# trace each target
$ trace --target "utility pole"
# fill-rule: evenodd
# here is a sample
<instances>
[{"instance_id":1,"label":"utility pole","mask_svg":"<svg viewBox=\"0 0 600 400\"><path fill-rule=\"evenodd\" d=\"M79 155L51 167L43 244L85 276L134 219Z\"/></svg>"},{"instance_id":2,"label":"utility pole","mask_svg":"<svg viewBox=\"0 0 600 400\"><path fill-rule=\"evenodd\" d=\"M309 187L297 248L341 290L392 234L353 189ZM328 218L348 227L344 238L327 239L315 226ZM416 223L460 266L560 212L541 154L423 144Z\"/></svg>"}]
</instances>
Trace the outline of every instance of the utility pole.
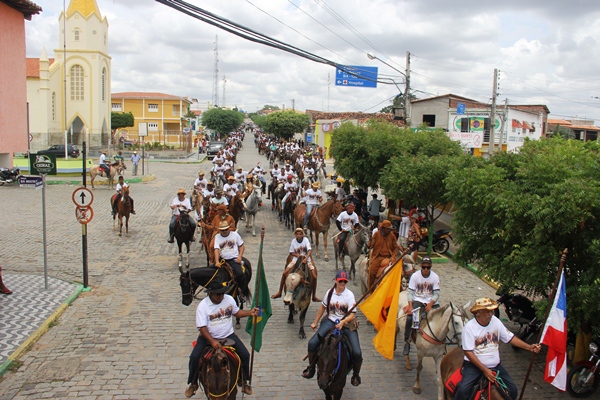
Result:
<instances>
[{"instance_id":1,"label":"utility pole","mask_svg":"<svg viewBox=\"0 0 600 400\"><path fill-rule=\"evenodd\" d=\"M405 82L405 123L410 124L411 108L410 87L410 53L408 50L406 53L406 59Z\"/></svg>"},{"instance_id":2,"label":"utility pole","mask_svg":"<svg viewBox=\"0 0 600 400\"><path fill-rule=\"evenodd\" d=\"M217 107L219 102L218 85L219 64L218 55L218 35L215 35L214 59L213 84L213 91L212 95L213 107Z\"/></svg>"},{"instance_id":3,"label":"utility pole","mask_svg":"<svg viewBox=\"0 0 600 400\"><path fill-rule=\"evenodd\" d=\"M226 106L226 84L227 82L225 74L223 77L223 92L222 103L222 107L225 108Z\"/></svg>"},{"instance_id":4,"label":"utility pole","mask_svg":"<svg viewBox=\"0 0 600 400\"><path fill-rule=\"evenodd\" d=\"M295 111L295 99L291 99L292 103L292 110Z\"/></svg>"},{"instance_id":5,"label":"utility pole","mask_svg":"<svg viewBox=\"0 0 600 400\"><path fill-rule=\"evenodd\" d=\"M497 83L498 73L498 69L494 69L493 88L492 102L491 106L490 121L490 135L488 149L488 154L491 155L495 152L495 127L496 105L497 89L498 81Z\"/></svg>"},{"instance_id":6,"label":"utility pole","mask_svg":"<svg viewBox=\"0 0 600 400\"><path fill-rule=\"evenodd\" d=\"M328 103L327 108L327 112L331 111L330 110L330 88L331 84L330 77L330 73L328 73L328 84L327 97Z\"/></svg>"}]
</instances>

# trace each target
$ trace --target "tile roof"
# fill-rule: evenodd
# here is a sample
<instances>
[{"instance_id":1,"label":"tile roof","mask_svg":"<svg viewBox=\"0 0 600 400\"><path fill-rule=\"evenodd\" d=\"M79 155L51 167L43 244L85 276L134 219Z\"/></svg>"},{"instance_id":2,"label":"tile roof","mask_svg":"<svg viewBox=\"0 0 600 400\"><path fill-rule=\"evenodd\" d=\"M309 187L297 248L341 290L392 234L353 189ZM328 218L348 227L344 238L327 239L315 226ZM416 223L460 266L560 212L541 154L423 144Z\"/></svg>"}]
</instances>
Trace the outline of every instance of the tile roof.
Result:
<instances>
[{"instance_id":1,"label":"tile roof","mask_svg":"<svg viewBox=\"0 0 600 400\"><path fill-rule=\"evenodd\" d=\"M110 98L117 99L142 99L165 100L181 100L191 104L191 101L185 97L167 94L156 92L121 92L117 93L112 93Z\"/></svg>"},{"instance_id":2,"label":"tile roof","mask_svg":"<svg viewBox=\"0 0 600 400\"><path fill-rule=\"evenodd\" d=\"M568 127L574 130L578 130L595 131L600 131L600 127L591 125L570 125Z\"/></svg>"},{"instance_id":3,"label":"tile roof","mask_svg":"<svg viewBox=\"0 0 600 400\"><path fill-rule=\"evenodd\" d=\"M29 0L0 0L6 4L10 7L22 13L25 19L30 20L32 15L38 14L42 11L41 7Z\"/></svg>"},{"instance_id":4,"label":"tile roof","mask_svg":"<svg viewBox=\"0 0 600 400\"><path fill-rule=\"evenodd\" d=\"M26 77L29 78L39 78L40 76L40 58L26 58ZM53 64L55 60L54 58L50 58L48 59L49 63L49 66Z\"/></svg>"},{"instance_id":5,"label":"tile roof","mask_svg":"<svg viewBox=\"0 0 600 400\"><path fill-rule=\"evenodd\" d=\"M547 123L549 124L558 125L568 126L572 125L572 122L568 120L556 119L548 119Z\"/></svg>"}]
</instances>

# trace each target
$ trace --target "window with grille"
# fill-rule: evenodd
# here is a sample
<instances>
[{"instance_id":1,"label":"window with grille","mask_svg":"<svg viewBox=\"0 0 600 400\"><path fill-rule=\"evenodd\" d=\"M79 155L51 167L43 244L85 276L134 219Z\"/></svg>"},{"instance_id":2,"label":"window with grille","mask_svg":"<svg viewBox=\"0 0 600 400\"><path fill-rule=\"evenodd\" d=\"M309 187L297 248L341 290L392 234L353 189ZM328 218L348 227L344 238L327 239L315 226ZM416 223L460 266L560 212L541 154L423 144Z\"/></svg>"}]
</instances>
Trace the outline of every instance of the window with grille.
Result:
<instances>
[{"instance_id":1,"label":"window with grille","mask_svg":"<svg viewBox=\"0 0 600 400\"><path fill-rule=\"evenodd\" d=\"M148 104L148 112L158 112L158 104Z\"/></svg>"},{"instance_id":2,"label":"window with grille","mask_svg":"<svg viewBox=\"0 0 600 400\"><path fill-rule=\"evenodd\" d=\"M102 87L102 101L104 102L106 99L106 70L107 69L103 68L101 77L102 81L101 85Z\"/></svg>"},{"instance_id":3,"label":"window with grille","mask_svg":"<svg viewBox=\"0 0 600 400\"><path fill-rule=\"evenodd\" d=\"M158 131L158 123L148 123L148 131Z\"/></svg>"},{"instance_id":4,"label":"window with grille","mask_svg":"<svg viewBox=\"0 0 600 400\"><path fill-rule=\"evenodd\" d=\"M111 105L112 111L121 111L121 103L112 103Z\"/></svg>"},{"instance_id":5,"label":"window with grille","mask_svg":"<svg viewBox=\"0 0 600 400\"><path fill-rule=\"evenodd\" d=\"M56 106L56 93L54 92L52 92L51 99L51 114L53 122L55 120Z\"/></svg>"},{"instance_id":6,"label":"window with grille","mask_svg":"<svg viewBox=\"0 0 600 400\"><path fill-rule=\"evenodd\" d=\"M79 41L80 39L80 30L76 28L74 31L74 39L75 41Z\"/></svg>"},{"instance_id":7,"label":"window with grille","mask_svg":"<svg viewBox=\"0 0 600 400\"><path fill-rule=\"evenodd\" d=\"M71 100L80 101L84 100L84 75L83 68L79 65L73 65L70 70L71 74L71 80L70 78L71 86Z\"/></svg>"}]
</instances>

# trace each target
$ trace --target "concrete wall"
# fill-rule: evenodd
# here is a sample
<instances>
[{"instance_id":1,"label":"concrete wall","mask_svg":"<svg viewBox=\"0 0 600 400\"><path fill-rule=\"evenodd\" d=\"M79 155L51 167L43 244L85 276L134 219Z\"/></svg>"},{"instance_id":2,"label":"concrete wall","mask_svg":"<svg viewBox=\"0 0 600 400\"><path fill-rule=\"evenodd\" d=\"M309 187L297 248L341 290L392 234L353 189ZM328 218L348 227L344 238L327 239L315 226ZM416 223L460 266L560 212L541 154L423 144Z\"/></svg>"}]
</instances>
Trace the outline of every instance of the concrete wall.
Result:
<instances>
[{"instance_id":1,"label":"concrete wall","mask_svg":"<svg viewBox=\"0 0 600 400\"><path fill-rule=\"evenodd\" d=\"M0 167L12 167L12 153L26 151L28 146L27 127L26 55L25 36L25 26L23 14L1 2L0 3L0 59Z\"/></svg>"}]
</instances>

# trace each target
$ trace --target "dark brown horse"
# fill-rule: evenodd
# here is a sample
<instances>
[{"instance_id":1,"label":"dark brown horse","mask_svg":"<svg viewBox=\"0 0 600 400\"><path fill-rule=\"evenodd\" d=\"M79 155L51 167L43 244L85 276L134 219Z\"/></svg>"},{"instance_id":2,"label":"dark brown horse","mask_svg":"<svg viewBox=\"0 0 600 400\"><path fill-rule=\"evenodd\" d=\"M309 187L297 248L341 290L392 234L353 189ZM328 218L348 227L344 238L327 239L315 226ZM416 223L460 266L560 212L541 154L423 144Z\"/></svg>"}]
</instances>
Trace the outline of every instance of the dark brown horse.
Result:
<instances>
[{"instance_id":1,"label":"dark brown horse","mask_svg":"<svg viewBox=\"0 0 600 400\"><path fill-rule=\"evenodd\" d=\"M199 379L201 384L208 399L213 400L232 400L236 398L237 392L237 387L242 383L241 376L241 361L231 344L216 350L211 347L207 347L207 352L202 356L199 367Z\"/></svg>"},{"instance_id":2,"label":"dark brown horse","mask_svg":"<svg viewBox=\"0 0 600 400\"><path fill-rule=\"evenodd\" d=\"M124 186L122 189L122 195L116 207L117 211L113 216L113 232L115 229L115 225L117 216L118 214L119 226L119 236L122 236L123 218L125 218L126 235L128 235L128 223L132 207L131 203L131 199L129 196L130 191L128 186ZM114 210L114 202L117 196L116 194L111 197L111 206Z\"/></svg>"},{"instance_id":3,"label":"dark brown horse","mask_svg":"<svg viewBox=\"0 0 600 400\"><path fill-rule=\"evenodd\" d=\"M319 247L319 234L323 233L324 259L325 261L329 261L327 250L327 245L328 233L332 217L337 217L342 212L343 208L340 202L331 199L319 207L315 208L309 219L308 228L310 230L311 242L313 238L313 232L315 232L315 246L313 254L316 258L321 258L318 251ZM296 227L303 227L305 208L304 204L298 205L294 211L294 218Z\"/></svg>"},{"instance_id":4,"label":"dark brown horse","mask_svg":"<svg viewBox=\"0 0 600 400\"><path fill-rule=\"evenodd\" d=\"M233 230L237 229L237 225L240 218L244 211L243 205L244 201L242 196L242 192L238 192L235 196L232 197L229 203L228 210L229 208L229 214L234 218L235 222L235 228L232 227Z\"/></svg>"},{"instance_id":5,"label":"dark brown horse","mask_svg":"<svg viewBox=\"0 0 600 400\"><path fill-rule=\"evenodd\" d=\"M317 379L319 387L325 394L326 400L340 400L346 383L347 373L352 365L349 359L345 341L343 339L343 335L336 336L330 332L326 337L321 340L321 345L317 354L318 359L317 364Z\"/></svg>"}]
</instances>

